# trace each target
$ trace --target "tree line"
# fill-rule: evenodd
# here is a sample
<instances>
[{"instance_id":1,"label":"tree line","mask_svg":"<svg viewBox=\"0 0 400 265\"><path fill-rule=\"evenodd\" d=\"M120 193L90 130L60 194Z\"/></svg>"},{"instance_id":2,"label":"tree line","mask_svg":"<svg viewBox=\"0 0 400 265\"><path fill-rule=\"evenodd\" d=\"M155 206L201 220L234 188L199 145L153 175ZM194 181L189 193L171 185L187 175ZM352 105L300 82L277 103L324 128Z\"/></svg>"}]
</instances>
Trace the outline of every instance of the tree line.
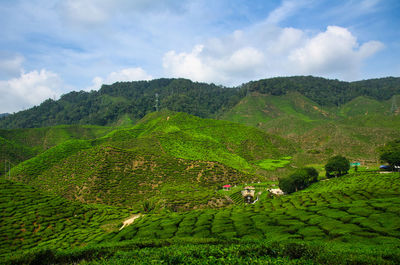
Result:
<instances>
[{"instance_id":1,"label":"tree line","mask_svg":"<svg viewBox=\"0 0 400 265\"><path fill-rule=\"evenodd\" d=\"M237 87L227 87L204 83L194 82L187 79L170 79L164 78L148 81L118 82L111 85L103 85L99 91L87 92L83 91L66 93L58 100L48 99L38 106L6 116L0 117L0 128L26 128L50 126L65 124L78 124L111 125L116 123L125 116L135 121L156 110L156 93L158 97L158 109L164 108L175 111L184 112L204 118L213 118L236 105L248 93L255 92L274 95L283 95L291 91L296 91L323 106L339 106L348 102L358 96L367 96L379 100L389 100L393 95L400 94L400 78L391 77L353 82L346 82L309 76L297 76L293 77L281 77L252 81Z\"/></svg>"}]
</instances>

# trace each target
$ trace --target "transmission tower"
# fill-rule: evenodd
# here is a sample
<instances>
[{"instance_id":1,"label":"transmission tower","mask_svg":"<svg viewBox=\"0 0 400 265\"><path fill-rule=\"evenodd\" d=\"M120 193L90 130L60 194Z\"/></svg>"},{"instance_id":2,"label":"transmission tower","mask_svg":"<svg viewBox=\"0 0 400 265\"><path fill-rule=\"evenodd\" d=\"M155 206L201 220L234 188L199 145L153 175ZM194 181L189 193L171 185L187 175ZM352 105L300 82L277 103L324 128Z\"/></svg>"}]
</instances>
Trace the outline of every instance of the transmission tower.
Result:
<instances>
[{"instance_id":1,"label":"transmission tower","mask_svg":"<svg viewBox=\"0 0 400 265\"><path fill-rule=\"evenodd\" d=\"M159 110L159 95L157 92L155 95L155 108L158 113Z\"/></svg>"}]
</instances>

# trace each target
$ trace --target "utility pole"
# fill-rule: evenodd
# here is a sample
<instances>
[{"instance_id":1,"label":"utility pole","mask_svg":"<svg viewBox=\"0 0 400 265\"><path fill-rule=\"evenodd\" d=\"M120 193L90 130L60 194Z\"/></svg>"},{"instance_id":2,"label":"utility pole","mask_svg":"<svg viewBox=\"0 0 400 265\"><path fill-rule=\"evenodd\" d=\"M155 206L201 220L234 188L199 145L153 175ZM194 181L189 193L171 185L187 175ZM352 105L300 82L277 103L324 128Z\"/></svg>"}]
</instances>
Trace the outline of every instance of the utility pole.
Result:
<instances>
[{"instance_id":1,"label":"utility pole","mask_svg":"<svg viewBox=\"0 0 400 265\"><path fill-rule=\"evenodd\" d=\"M393 96L392 101L391 112L393 115L398 108L396 100L396 96Z\"/></svg>"},{"instance_id":2,"label":"utility pole","mask_svg":"<svg viewBox=\"0 0 400 265\"><path fill-rule=\"evenodd\" d=\"M4 176L6 179L7 173L7 168L8 170L9 179L10 179L11 163L11 162L5 159L4 160L5 167L4 169L5 171ZM8 163L8 168L7 166Z\"/></svg>"}]
</instances>

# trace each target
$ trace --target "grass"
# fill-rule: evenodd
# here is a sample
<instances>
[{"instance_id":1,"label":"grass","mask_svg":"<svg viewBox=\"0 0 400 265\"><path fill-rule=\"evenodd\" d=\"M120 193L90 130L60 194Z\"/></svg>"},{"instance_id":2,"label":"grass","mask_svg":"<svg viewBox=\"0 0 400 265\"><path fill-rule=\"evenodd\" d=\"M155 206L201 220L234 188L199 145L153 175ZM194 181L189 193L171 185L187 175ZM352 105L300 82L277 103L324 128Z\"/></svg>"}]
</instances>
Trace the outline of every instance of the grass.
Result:
<instances>
[{"instance_id":1,"label":"grass","mask_svg":"<svg viewBox=\"0 0 400 265\"><path fill-rule=\"evenodd\" d=\"M265 159L258 162L256 163L262 168L268 170L274 170L277 168L279 168L284 167L290 163L290 161L291 157L285 157L281 159Z\"/></svg>"}]
</instances>

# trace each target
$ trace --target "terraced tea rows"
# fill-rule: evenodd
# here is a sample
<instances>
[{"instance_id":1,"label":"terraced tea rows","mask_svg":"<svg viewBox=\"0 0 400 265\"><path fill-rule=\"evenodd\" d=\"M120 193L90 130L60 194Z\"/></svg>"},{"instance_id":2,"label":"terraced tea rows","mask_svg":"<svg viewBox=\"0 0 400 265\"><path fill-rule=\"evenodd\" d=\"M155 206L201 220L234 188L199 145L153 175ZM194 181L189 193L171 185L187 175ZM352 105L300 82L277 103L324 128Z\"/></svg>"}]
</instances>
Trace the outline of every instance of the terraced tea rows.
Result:
<instances>
[{"instance_id":1,"label":"terraced tea rows","mask_svg":"<svg viewBox=\"0 0 400 265\"><path fill-rule=\"evenodd\" d=\"M265 167L269 163L282 167L290 162L290 157L283 157L286 153L291 154L296 149L289 141L268 134L254 128L226 121L209 120L196 117L183 113L166 112L151 113L133 127L118 128L104 136L93 140L69 140L50 149L33 158L23 162L12 169L11 178L42 189L51 191L66 198L86 202L93 202L111 205L133 207L139 210L144 200L153 200L161 208L168 208L174 211L181 210L223 207L230 203L225 197L215 192L223 183L236 184L259 181L265 178ZM251 174L256 171L264 171L259 174ZM256 165L261 161L264 166Z\"/></svg>"},{"instance_id":2,"label":"terraced tea rows","mask_svg":"<svg viewBox=\"0 0 400 265\"><path fill-rule=\"evenodd\" d=\"M0 210L1 214L0 225L0 256L7 253L22 250L30 249L34 247L49 247L68 248L82 246L94 241L108 231L115 229L117 230L122 220L130 215L130 210L101 205L88 205L75 202L71 202L63 198L46 194L23 184L0 179Z\"/></svg>"},{"instance_id":3,"label":"terraced tea rows","mask_svg":"<svg viewBox=\"0 0 400 265\"><path fill-rule=\"evenodd\" d=\"M233 207L220 210L195 211L182 214L165 214L149 216L139 220L132 226L114 236L111 240L118 240L140 238L166 238L193 237L204 238L208 237L221 238L246 238L275 240L298 239L309 241L320 240L333 240L337 242L358 242L381 244L400 244L400 200L398 196L400 192L399 174L364 174L366 173L316 184L306 191L291 195L270 199L259 204L249 205L242 207ZM357 188L366 186L365 190ZM336 185L339 181L342 185Z\"/></svg>"}]
</instances>

